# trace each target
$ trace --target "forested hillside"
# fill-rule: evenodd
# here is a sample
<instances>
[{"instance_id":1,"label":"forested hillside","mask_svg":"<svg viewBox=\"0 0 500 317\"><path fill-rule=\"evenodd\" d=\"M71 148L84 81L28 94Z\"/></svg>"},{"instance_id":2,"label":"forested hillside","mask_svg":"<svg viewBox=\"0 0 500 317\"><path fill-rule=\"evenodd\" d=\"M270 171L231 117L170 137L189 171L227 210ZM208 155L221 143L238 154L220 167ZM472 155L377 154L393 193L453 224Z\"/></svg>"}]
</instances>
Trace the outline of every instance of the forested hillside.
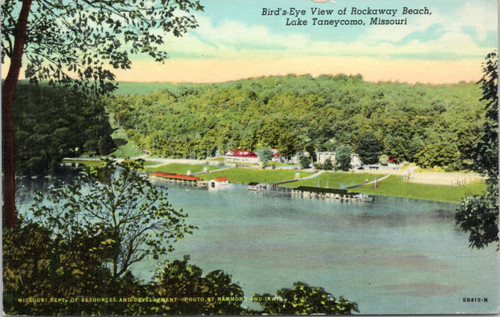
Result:
<instances>
[{"instance_id":1,"label":"forested hillside","mask_svg":"<svg viewBox=\"0 0 500 317\"><path fill-rule=\"evenodd\" d=\"M289 157L298 151L315 151L332 150L341 145L349 145L356 151L360 150L363 139L375 137L384 154L417 163L423 167L440 166L455 170L462 168L483 124L484 104L480 102L481 94L480 88L474 83L462 83L451 85L411 85L399 83L367 83L359 76L322 76L318 77L289 75L284 77L271 77L250 79L218 84L194 85L142 95L111 96L105 102L116 119L126 130L128 137L153 154L169 157L203 158L224 153L231 149L255 150L262 146L278 147L282 156Z\"/></svg>"},{"instance_id":2,"label":"forested hillside","mask_svg":"<svg viewBox=\"0 0 500 317\"><path fill-rule=\"evenodd\" d=\"M31 85L27 83L20 83L17 88L14 106L14 113L16 140L16 167L18 173L35 175L53 172L65 156L96 155L110 154L116 147L111 137L112 129L109 123L109 118L103 103L96 98L70 89L52 87L44 84L36 85Z\"/></svg>"}]
</instances>

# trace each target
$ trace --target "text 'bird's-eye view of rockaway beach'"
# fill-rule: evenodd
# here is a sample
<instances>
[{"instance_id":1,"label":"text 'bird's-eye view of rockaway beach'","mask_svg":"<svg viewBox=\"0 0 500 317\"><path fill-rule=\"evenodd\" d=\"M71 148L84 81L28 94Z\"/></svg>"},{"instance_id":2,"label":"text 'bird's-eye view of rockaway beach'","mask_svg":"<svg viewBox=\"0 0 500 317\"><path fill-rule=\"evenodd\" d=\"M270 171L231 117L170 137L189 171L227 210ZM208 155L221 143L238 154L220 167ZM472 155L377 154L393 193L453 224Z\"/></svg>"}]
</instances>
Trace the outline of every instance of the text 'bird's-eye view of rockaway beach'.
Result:
<instances>
[{"instance_id":1,"label":"text 'bird's-eye view of rockaway beach'","mask_svg":"<svg viewBox=\"0 0 500 317\"><path fill-rule=\"evenodd\" d=\"M498 135L498 3L494 0L373 1L367 0L7 0L1 1L2 37L2 212L3 312L7 315L300 315L372 314L490 314L499 312Z\"/></svg>"}]
</instances>

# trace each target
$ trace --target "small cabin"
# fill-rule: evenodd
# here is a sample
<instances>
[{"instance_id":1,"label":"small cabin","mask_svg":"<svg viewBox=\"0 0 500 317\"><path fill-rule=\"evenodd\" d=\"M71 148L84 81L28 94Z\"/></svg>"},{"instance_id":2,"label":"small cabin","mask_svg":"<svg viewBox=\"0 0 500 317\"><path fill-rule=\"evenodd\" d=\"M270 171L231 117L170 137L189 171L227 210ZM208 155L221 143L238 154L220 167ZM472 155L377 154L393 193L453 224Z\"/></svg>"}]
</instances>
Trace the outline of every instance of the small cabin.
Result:
<instances>
[{"instance_id":1,"label":"small cabin","mask_svg":"<svg viewBox=\"0 0 500 317\"><path fill-rule=\"evenodd\" d=\"M227 177L223 176L222 177L218 177L209 181L208 183L208 187L210 190L217 189L221 187L225 186L229 184L229 180Z\"/></svg>"}]
</instances>

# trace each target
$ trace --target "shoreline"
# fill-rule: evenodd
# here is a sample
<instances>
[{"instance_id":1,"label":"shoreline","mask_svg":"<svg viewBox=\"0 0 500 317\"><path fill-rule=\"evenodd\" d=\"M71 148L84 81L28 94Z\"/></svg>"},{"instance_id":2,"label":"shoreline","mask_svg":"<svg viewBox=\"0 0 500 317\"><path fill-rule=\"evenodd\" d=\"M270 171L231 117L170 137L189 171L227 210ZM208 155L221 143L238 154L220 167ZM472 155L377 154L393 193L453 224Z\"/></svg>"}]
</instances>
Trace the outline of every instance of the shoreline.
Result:
<instances>
[{"instance_id":1,"label":"shoreline","mask_svg":"<svg viewBox=\"0 0 500 317\"><path fill-rule=\"evenodd\" d=\"M352 190L360 193L379 196L398 197L432 201L457 203L469 193L475 195L480 195L487 189L484 182L485 178L475 173L470 172L444 172L420 171L413 168L397 169L384 168L376 170L360 170L348 172L342 172L324 171L309 181L308 186L321 188L326 186L334 188L339 187L333 179L337 182L341 181L347 183L357 178L364 177L370 178L387 175L389 178L377 183L377 189L370 187L374 185L364 185L362 181L358 181L359 186ZM225 171L208 171L207 175L213 175L213 178L226 175L231 183L247 184L250 180L246 178L252 173L252 178L256 178L258 183L270 183L270 177L287 169L254 169L232 166ZM187 173L178 167L192 165L200 168L210 165L210 160L148 158L146 155L130 159L142 158L147 162L154 162L160 164L152 166L150 165L144 170L161 168L165 172L174 172L182 174ZM99 158L65 158L63 162L68 163L88 162L99 161ZM169 163L177 166L178 170L168 170ZM298 181L297 186L304 185L304 181ZM301 173L306 173L305 169L297 171ZM324 186L316 186L316 182L320 183ZM119 162L124 159L115 159ZM296 186L283 186L292 188Z\"/></svg>"}]
</instances>

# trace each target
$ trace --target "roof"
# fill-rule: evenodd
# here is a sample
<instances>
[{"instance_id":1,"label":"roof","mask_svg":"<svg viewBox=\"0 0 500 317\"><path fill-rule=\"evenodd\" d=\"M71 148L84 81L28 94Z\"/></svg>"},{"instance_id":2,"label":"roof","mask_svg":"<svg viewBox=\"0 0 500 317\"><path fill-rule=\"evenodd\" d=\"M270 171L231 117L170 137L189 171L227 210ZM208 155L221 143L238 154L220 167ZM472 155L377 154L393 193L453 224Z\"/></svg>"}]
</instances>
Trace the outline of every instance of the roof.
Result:
<instances>
[{"instance_id":1,"label":"roof","mask_svg":"<svg viewBox=\"0 0 500 317\"><path fill-rule=\"evenodd\" d=\"M218 177L214 179L215 181L220 182L229 181L229 179L227 177L223 176L219 177Z\"/></svg>"},{"instance_id":2,"label":"roof","mask_svg":"<svg viewBox=\"0 0 500 317\"><path fill-rule=\"evenodd\" d=\"M171 179L181 180L196 181L201 181L201 178L193 176L186 175L173 173L159 172L155 172L150 175L155 176Z\"/></svg>"},{"instance_id":3,"label":"roof","mask_svg":"<svg viewBox=\"0 0 500 317\"><path fill-rule=\"evenodd\" d=\"M258 157L256 153L250 151L238 150L232 150L227 153L226 152L226 156L244 157L253 157L257 158Z\"/></svg>"}]
</instances>

